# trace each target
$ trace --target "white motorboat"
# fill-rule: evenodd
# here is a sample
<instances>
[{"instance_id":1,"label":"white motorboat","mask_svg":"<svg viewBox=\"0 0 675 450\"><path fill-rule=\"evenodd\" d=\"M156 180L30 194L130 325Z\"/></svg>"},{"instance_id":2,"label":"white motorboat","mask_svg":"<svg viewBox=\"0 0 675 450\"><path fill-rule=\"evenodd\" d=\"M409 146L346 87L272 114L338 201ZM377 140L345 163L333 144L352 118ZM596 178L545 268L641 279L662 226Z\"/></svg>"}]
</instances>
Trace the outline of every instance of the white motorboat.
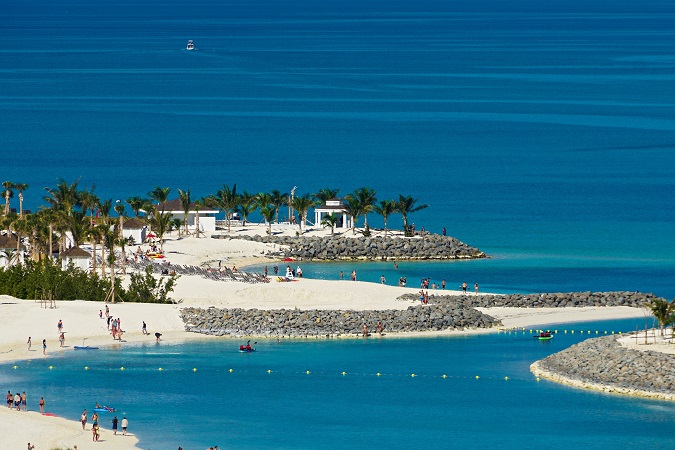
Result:
<instances>
[{"instance_id":1,"label":"white motorboat","mask_svg":"<svg viewBox=\"0 0 675 450\"><path fill-rule=\"evenodd\" d=\"M189 40L187 44L187 45L186 49L189 50L194 50L194 45L193 40Z\"/></svg>"}]
</instances>

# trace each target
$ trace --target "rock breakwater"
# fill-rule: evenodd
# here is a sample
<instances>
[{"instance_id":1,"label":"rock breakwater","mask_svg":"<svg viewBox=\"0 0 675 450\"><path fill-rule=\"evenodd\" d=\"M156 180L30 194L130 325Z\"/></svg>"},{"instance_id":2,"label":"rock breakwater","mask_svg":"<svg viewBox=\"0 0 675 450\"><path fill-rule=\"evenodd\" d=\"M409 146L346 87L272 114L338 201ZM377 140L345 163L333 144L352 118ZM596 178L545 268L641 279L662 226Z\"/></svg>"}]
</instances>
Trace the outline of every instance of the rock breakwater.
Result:
<instances>
[{"instance_id":1,"label":"rock breakwater","mask_svg":"<svg viewBox=\"0 0 675 450\"><path fill-rule=\"evenodd\" d=\"M567 307L614 306L641 307L659 297L652 294L637 292L582 292L560 293L530 294L515 294L501 295L481 294L477 295L469 294L460 296L436 294L437 291L429 295L429 304L442 304L446 302L460 302L471 307L518 307L522 308ZM406 294L399 298L407 300L417 300L420 296L413 294Z\"/></svg>"},{"instance_id":2,"label":"rock breakwater","mask_svg":"<svg viewBox=\"0 0 675 450\"><path fill-rule=\"evenodd\" d=\"M309 261L356 260L448 260L486 258L483 252L452 237L429 234L421 236L412 238L396 237L358 237L330 236L321 237L313 236L298 237L278 236L242 236L214 235L213 238L226 239L241 239L280 245L282 248L280 256Z\"/></svg>"},{"instance_id":3,"label":"rock breakwater","mask_svg":"<svg viewBox=\"0 0 675 450\"><path fill-rule=\"evenodd\" d=\"M501 325L500 321L458 302L448 303L442 305L412 306L404 310L375 310L365 311L343 310L303 310L293 309L267 310L251 309L183 308L181 314L187 331L221 336L225 335L240 336L319 336L328 337L346 335L361 335L365 323L370 333L375 333L378 322L382 322L384 333L416 332L450 330L472 328L488 328Z\"/></svg>"},{"instance_id":4,"label":"rock breakwater","mask_svg":"<svg viewBox=\"0 0 675 450\"><path fill-rule=\"evenodd\" d=\"M615 336L607 336L598 338L589 339L539 361L531 365L531 370L535 375L573 386L609 392L663 399L675 400L675 355L651 351L641 351L622 347Z\"/></svg>"}]
</instances>

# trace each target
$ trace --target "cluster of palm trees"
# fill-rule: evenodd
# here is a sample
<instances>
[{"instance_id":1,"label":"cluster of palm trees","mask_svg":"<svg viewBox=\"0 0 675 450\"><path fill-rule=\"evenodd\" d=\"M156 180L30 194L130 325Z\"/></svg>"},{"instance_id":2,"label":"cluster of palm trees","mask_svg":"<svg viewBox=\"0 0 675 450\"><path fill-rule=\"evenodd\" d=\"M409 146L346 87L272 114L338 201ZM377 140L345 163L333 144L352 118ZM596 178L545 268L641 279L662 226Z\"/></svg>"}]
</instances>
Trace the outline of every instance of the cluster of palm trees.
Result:
<instances>
[{"instance_id":1,"label":"cluster of palm trees","mask_svg":"<svg viewBox=\"0 0 675 450\"><path fill-rule=\"evenodd\" d=\"M250 215L257 210L268 225L268 233L271 233L271 224L279 221L279 212L282 207L288 207L288 219L298 217L299 234L302 234L309 210L339 196L339 189L324 188L313 194L295 195L295 188L289 194L276 190L255 194L245 191L238 193L236 184L229 186L225 184L214 194L198 199L192 199L190 190L178 190L178 196L184 212L184 220L177 223L164 208L172 188L157 186L144 197L136 196L129 197L125 202L99 198L95 193L96 186L83 189L79 187L79 179L72 183L60 179L55 187L45 187L46 194L43 198L46 204L33 214L23 214L23 193L29 186L24 183L2 182L5 206L0 229L8 230L8 236L16 236L16 255L20 252L21 240L26 239L30 245L30 257L38 261L54 253L56 247L59 254L84 242L91 242L96 257L100 245L102 275L109 266L113 278L116 246L124 248L126 241L123 237L125 203L131 208L135 217L148 222L162 244L165 233L172 231L174 227L188 235L188 216L190 211L206 207L219 209L224 212L229 233L234 213L240 214L245 226ZM389 218L394 214L401 214L405 230L409 230L408 219L410 214L428 207L410 196L399 195L398 199L377 201L375 189L362 187L344 197L344 209L351 218L353 232L358 219L362 218L364 226L368 230L368 214L372 212L382 216L386 235ZM341 218L335 214L331 214L323 218L321 225L328 227L333 231ZM19 198L19 214L10 209L10 202L16 192ZM198 213L194 236L199 237ZM95 256L92 260L93 271L98 270ZM118 214L117 221L112 217L113 211Z\"/></svg>"},{"instance_id":2,"label":"cluster of palm trees","mask_svg":"<svg viewBox=\"0 0 675 450\"><path fill-rule=\"evenodd\" d=\"M250 214L258 210L268 226L268 234L271 233L271 224L279 221L279 211L281 207L287 206L289 211L289 221L297 212L298 218L299 235L303 233L303 225L307 223L307 216L311 208L324 204L329 200L337 198L340 189L324 188L313 194L295 195L294 189L289 193L283 193L278 190L253 194L249 192L237 193L237 187L235 183L232 187L225 185L214 194L204 198L200 201L201 205L218 208L224 211L229 233L232 219L234 213L239 213L245 226ZM361 187L344 197L343 206L346 213L351 219L353 233L359 218L363 218L364 227L368 230L368 214L372 212L383 216L385 235L386 236L389 217L397 213L402 215L404 229L409 233L408 215L428 207L426 204L417 204L418 200L410 196L399 195L397 200L382 200L377 203L376 191L368 187ZM326 227L330 227L332 233L342 217L334 213L324 217L321 224Z\"/></svg>"},{"instance_id":3,"label":"cluster of palm trees","mask_svg":"<svg viewBox=\"0 0 675 450\"><path fill-rule=\"evenodd\" d=\"M658 322L662 336L666 327L673 325L673 333L675 333L675 300L671 302L661 298L658 298L653 300L647 305Z\"/></svg>"}]
</instances>

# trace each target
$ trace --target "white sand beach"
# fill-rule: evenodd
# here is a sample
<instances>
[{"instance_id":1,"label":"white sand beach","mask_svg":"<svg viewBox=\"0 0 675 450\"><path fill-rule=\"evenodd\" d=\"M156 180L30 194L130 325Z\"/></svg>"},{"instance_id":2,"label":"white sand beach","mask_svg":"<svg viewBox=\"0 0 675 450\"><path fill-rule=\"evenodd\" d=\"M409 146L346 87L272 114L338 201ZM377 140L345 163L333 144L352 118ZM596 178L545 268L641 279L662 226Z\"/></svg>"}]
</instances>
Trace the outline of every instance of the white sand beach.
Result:
<instances>
[{"instance_id":1,"label":"white sand beach","mask_svg":"<svg viewBox=\"0 0 675 450\"><path fill-rule=\"evenodd\" d=\"M0 337L0 361L7 362L51 357L60 352L72 352L75 345L124 347L144 342L155 342L154 332L159 332L164 345L196 339L224 339L185 332L179 310L187 306L272 309L285 308L313 309L404 309L415 303L396 299L404 293L417 293L417 289L360 282L301 279L290 283L275 282L254 284L208 280L197 276L181 276L171 297L181 300L181 304L169 305L147 304L109 304L110 315L121 320L123 342L113 341L106 326L105 313L101 319L98 311L106 312L104 302L57 301L54 309L33 300L18 300L12 297L0 296L0 313L4 319L3 333ZM76 416L65 418L43 416L36 412L40 393L29 393L29 412L19 412L0 408L0 433L7 448L26 448L27 441L36 445L36 450L77 446L78 450L93 448L137 449L135 437L112 436L108 430L102 430L101 442L93 444L89 428L83 432ZM215 268L219 259L229 267L259 262L281 263L263 256L272 246L248 241L224 239L170 238L164 244L166 259L173 264L210 265ZM479 308L484 312L502 320L505 327L536 327L555 323L643 317L643 310L622 307L592 308ZM66 338L64 348L59 346L57 325L61 319ZM263 234L264 228L251 226L244 232ZM142 321L147 322L148 336L141 333ZM457 291L432 291L438 293L460 295ZM42 347L43 338L48 343L44 356ZM28 351L27 340L30 335L33 347ZM22 387L6 386L14 392ZM475 330L452 333L486 332ZM50 399L46 399L48 412Z\"/></svg>"}]
</instances>

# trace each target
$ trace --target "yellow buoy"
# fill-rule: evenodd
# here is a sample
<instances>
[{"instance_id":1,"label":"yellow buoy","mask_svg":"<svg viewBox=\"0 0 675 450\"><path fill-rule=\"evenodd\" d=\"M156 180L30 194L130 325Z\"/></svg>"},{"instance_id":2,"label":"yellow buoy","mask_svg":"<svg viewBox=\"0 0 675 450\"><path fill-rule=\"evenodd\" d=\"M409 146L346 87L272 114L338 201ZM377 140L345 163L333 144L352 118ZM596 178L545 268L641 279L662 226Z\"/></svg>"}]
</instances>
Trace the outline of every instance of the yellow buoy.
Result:
<instances>
[{"instance_id":1,"label":"yellow buoy","mask_svg":"<svg viewBox=\"0 0 675 450\"><path fill-rule=\"evenodd\" d=\"M345 370L344 372L343 370L342 375L345 376L346 374Z\"/></svg>"},{"instance_id":2,"label":"yellow buoy","mask_svg":"<svg viewBox=\"0 0 675 450\"><path fill-rule=\"evenodd\" d=\"M15 365L14 364L13 369L17 369L19 367Z\"/></svg>"},{"instance_id":3,"label":"yellow buoy","mask_svg":"<svg viewBox=\"0 0 675 450\"><path fill-rule=\"evenodd\" d=\"M163 367L162 369L161 367L157 370L162 371L163 371Z\"/></svg>"},{"instance_id":4,"label":"yellow buoy","mask_svg":"<svg viewBox=\"0 0 675 450\"><path fill-rule=\"evenodd\" d=\"M195 372L197 371L197 368L194 368L192 369L194 373Z\"/></svg>"},{"instance_id":5,"label":"yellow buoy","mask_svg":"<svg viewBox=\"0 0 675 450\"><path fill-rule=\"evenodd\" d=\"M306 372L306 374L310 374L311 373L308 369Z\"/></svg>"},{"instance_id":6,"label":"yellow buoy","mask_svg":"<svg viewBox=\"0 0 675 450\"><path fill-rule=\"evenodd\" d=\"M415 377L415 374L413 373L412 372L411 377Z\"/></svg>"},{"instance_id":7,"label":"yellow buoy","mask_svg":"<svg viewBox=\"0 0 675 450\"><path fill-rule=\"evenodd\" d=\"M268 369L267 372L268 374L272 372L272 371Z\"/></svg>"},{"instance_id":8,"label":"yellow buoy","mask_svg":"<svg viewBox=\"0 0 675 450\"><path fill-rule=\"evenodd\" d=\"M475 379L479 379L480 378L477 374L475 377Z\"/></svg>"},{"instance_id":9,"label":"yellow buoy","mask_svg":"<svg viewBox=\"0 0 675 450\"><path fill-rule=\"evenodd\" d=\"M381 372L380 374L379 372L375 375L379 377L380 375L381 377Z\"/></svg>"},{"instance_id":10,"label":"yellow buoy","mask_svg":"<svg viewBox=\"0 0 675 450\"><path fill-rule=\"evenodd\" d=\"M49 366L49 369L52 370L53 368L53 366Z\"/></svg>"},{"instance_id":11,"label":"yellow buoy","mask_svg":"<svg viewBox=\"0 0 675 450\"><path fill-rule=\"evenodd\" d=\"M123 371L126 369L123 367L121 367L120 370Z\"/></svg>"},{"instance_id":12,"label":"yellow buoy","mask_svg":"<svg viewBox=\"0 0 675 450\"><path fill-rule=\"evenodd\" d=\"M448 375L444 374L443 373L442 378L446 379L444 378L447 378L447 376Z\"/></svg>"},{"instance_id":13,"label":"yellow buoy","mask_svg":"<svg viewBox=\"0 0 675 450\"><path fill-rule=\"evenodd\" d=\"M232 367L231 369L230 367L229 372L232 373L233 371Z\"/></svg>"},{"instance_id":14,"label":"yellow buoy","mask_svg":"<svg viewBox=\"0 0 675 450\"><path fill-rule=\"evenodd\" d=\"M89 370L89 368L90 367L86 366L85 365L84 370Z\"/></svg>"},{"instance_id":15,"label":"yellow buoy","mask_svg":"<svg viewBox=\"0 0 675 450\"><path fill-rule=\"evenodd\" d=\"M536 377L536 381L540 382L538 381L540 381L540 377Z\"/></svg>"},{"instance_id":16,"label":"yellow buoy","mask_svg":"<svg viewBox=\"0 0 675 450\"><path fill-rule=\"evenodd\" d=\"M510 378L507 376L503 378L505 379L503 380L507 380Z\"/></svg>"}]
</instances>

